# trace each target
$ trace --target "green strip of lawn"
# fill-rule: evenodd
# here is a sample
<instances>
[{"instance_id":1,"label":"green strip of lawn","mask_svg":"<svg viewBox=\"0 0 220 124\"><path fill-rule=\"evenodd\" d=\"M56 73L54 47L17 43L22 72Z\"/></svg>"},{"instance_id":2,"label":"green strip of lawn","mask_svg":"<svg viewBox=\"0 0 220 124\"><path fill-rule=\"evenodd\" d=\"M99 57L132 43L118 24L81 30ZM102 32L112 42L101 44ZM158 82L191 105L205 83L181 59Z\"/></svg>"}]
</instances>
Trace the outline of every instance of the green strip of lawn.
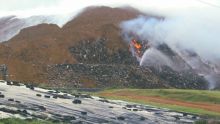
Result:
<instances>
[{"instance_id":1,"label":"green strip of lawn","mask_svg":"<svg viewBox=\"0 0 220 124\"><path fill-rule=\"evenodd\" d=\"M196 90L189 90L169 89L117 89L115 90L108 90L94 94L95 95L99 96L106 97L106 96L103 96L102 93L110 93L114 95L110 96L107 96L108 97L106 98L112 99L123 100L138 103L151 105L164 108L167 108L178 111L191 113L200 115L204 116L213 117L220 117L220 113L209 111L197 108L186 107L182 106L165 104L160 103L148 102L145 101L140 99L130 99L125 96L121 96L115 95L114 94L122 92L130 93L132 94L144 96L155 96L159 97L172 99L184 101L193 102L209 103L214 104L220 104L220 91L216 91Z\"/></svg>"},{"instance_id":2,"label":"green strip of lawn","mask_svg":"<svg viewBox=\"0 0 220 124\"><path fill-rule=\"evenodd\" d=\"M172 89L119 89L115 90L108 90L103 92L107 92L111 93L124 92L128 92L136 95L151 96L156 96L164 98L168 98L178 100L193 102L202 102L216 104L220 104L220 91L216 91L200 90L190 90Z\"/></svg>"},{"instance_id":3,"label":"green strip of lawn","mask_svg":"<svg viewBox=\"0 0 220 124\"><path fill-rule=\"evenodd\" d=\"M63 124L61 123L57 123L48 121L36 120L27 120L15 118L8 118L4 119L0 119L0 124Z\"/></svg>"}]
</instances>

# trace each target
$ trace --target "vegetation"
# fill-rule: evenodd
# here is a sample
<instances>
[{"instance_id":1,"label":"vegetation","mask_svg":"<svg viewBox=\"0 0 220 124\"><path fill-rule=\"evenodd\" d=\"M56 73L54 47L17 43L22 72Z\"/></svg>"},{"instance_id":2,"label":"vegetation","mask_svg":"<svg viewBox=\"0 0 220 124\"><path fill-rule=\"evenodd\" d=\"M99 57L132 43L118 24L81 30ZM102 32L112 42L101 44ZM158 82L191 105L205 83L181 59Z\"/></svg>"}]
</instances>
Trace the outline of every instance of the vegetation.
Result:
<instances>
[{"instance_id":1,"label":"vegetation","mask_svg":"<svg viewBox=\"0 0 220 124\"><path fill-rule=\"evenodd\" d=\"M115 93L124 92L128 92L135 95L153 96L158 97L173 99L186 101L195 102L203 102L216 104L220 104L220 91L216 91L200 90L193 90L169 89L119 89L117 90L113 90L103 91L106 93Z\"/></svg>"},{"instance_id":2,"label":"vegetation","mask_svg":"<svg viewBox=\"0 0 220 124\"><path fill-rule=\"evenodd\" d=\"M200 121L196 121L195 124L208 124L208 122L204 120L198 120Z\"/></svg>"},{"instance_id":3,"label":"vegetation","mask_svg":"<svg viewBox=\"0 0 220 124\"><path fill-rule=\"evenodd\" d=\"M58 123L47 121L38 120L34 120L26 119L26 120L15 118L8 118L6 119L0 119L0 124L58 124Z\"/></svg>"},{"instance_id":4,"label":"vegetation","mask_svg":"<svg viewBox=\"0 0 220 124\"><path fill-rule=\"evenodd\" d=\"M153 105L153 106L162 107L168 108L173 110L185 112L192 113L204 116L210 116L219 118L220 117L220 113L219 112L206 109L200 108L199 104L216 105L220 105L220 91L215 91L195 90L190 90L170 89L118 89L116 90L108 90L104 91L94 94L95 95L104 97L112 99L116 99L128 101L137 103ZM186 102L192 104L192 106L188 105L183 105L175 104L175 102L179 103L179 102L184 104ZM154 101L154 99L158 100L158 99L162 101L160 102ZM194 104L199 106L195 107L194 108ZM169 103L172 102L173 100L173 103ZM150 99L147 98L150 97ZM169 100L168 102L166 101Z\"/></svg>"}]
</instances>

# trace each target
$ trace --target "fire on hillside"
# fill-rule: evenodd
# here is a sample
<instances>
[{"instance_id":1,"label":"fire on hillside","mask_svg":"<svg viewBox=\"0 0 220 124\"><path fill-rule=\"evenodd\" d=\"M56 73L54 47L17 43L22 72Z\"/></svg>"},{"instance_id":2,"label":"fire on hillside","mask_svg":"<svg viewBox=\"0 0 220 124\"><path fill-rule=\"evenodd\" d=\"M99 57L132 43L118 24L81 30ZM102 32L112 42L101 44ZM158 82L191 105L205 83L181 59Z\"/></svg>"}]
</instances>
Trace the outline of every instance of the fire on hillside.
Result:
<instances>
[{"instance_id":1,"label":"fire on hillside","mask_svg":"<svg viewBox=\"0 0 220 124\"><path fill-rule=\"evenodd\" d=\"M129 45L129 49L132 53L135 57L136 55L136 57L139 61L142 57L146 49L148 49L150 47L148 43L149 42L138 40L135 39L135 38L131 38L133 39L131 40Z\"/></svg>"}]
</instances>

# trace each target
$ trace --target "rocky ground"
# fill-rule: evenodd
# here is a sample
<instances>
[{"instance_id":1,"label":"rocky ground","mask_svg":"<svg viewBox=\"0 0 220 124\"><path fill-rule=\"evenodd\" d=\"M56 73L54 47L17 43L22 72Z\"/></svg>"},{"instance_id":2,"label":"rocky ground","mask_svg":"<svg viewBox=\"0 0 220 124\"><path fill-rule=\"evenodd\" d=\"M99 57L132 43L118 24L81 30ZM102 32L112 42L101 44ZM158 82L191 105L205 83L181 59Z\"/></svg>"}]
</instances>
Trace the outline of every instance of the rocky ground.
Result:
<instances>
[{"instance_id":1,"label":"rocky ground","mask_svg":"<svg viewBox=\"0 0 220 124\"><path fill-rule=\"evenodd\" d=\"M91 88L172 88L177 88L200 89L206 89L207 82L201 77L192 72L185 72L187 73L182 72L182 73L174 71L170 68L166 67L160 71L154 69L149 67L142 67L133 65L124 65L116 64L112 65L108 64L64 64L58 65L48 66L48 78L50 81L49 85L51 86L60 87L65 86L75 88L86 88L84 87Z\"/></svg>"},{"instance_id":2,"label":"rocky ground","mask_svg":"<svg viewBox=\"0 0 220 124\"><path fill-rule=\"evenodd\" d=\"M95 64L74 64L72 65L60 65L50 66L48 70L49 72L49 78L51 81L50 85L58 86L62 86L64 82L65 84L63 85L70 87L89 87L99 88L116 87L120 88L121 87L134 87L145 88L158 87L158 88L162 86L165 87L163 84L161 84L156 76L150 73L150 70L145 70L138 67L132 66L117 65Z\"/></svg>"},{"instance_id":3,"label":"rocky ground","mask_svg":"<svg viewBox=\"0 0 220 124\"><path fill-rule=\"evenodd\" d=\"M186 113L182 113L168 110L169 109L161 109L150 106L113 100L109 100L102 98L81 94L77 94L73 95L68 94L57 91L38 88L30 85L24 85L20 83L14 82L9 82L1 81L0 86L0 112L1 118L15 117L22 118L34 118L46 120L46 119L51 120L55 122L80 123L92 124L95 123L112 123L118 124L129 123L144 124L148 123L151 124L155 124L162 123L160 124L179 123L192 123L200 118L198 116Z\"/></svg>"},{"instance_id":4,"label":"rocky ground","mask_svg":"<svg viewBox=\"0 0 220 124\"><path fill-rule=\"evenodd\" d=\"M69 49L73 57L76 58L79 64L62 64L52 65L48 66L47 71L47 78L50 82L49 85L74 87L105 88L113 87L120 88L175 88L202 89L207 89L207 82L204 78L200 76L191 69L188 69L184 71L178 71L167 66L160 66L160 69L153 66L139 66L139 65L135 57L133 57L128 48L122 49L116 49L117 52L111 52L113 51L106 46L110 41L106 38L100 38L96 40L84 40L75 45L70 47ZM158 49L164 52L177 63L181 63L175 65L183 69L183 65L187 66L186 62L165 45L161 45Z\"/></svg>"}]
</instances>

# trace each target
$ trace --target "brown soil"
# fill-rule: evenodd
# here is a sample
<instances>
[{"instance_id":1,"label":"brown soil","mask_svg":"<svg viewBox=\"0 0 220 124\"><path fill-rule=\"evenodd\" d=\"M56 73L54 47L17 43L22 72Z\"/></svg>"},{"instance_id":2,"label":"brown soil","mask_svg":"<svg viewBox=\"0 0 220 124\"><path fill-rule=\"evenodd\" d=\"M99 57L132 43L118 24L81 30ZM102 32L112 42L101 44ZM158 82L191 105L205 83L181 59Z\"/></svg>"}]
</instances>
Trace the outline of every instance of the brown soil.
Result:
<instances>
[{"instance_id":1,"label":"brown soil","mask_svg":"<svg viewBox=\"0 0 220 124\"><path fill-rule=\"evenodd\" d=\"M174 105L188 107L201 109L209 111L217 112L220 113L220 104L203 103L193 102L189 102L177 100L171 99L167 99L156 96L144 96L140 95L132 94L128 92L118 92L114 93L101 93L102 96L110 97L113 96L122 97L126 97L128 99L137 99L141 100L145 102L151 102L165 104L170 105Z\"/></svg>"},{"instance_id":2,"label":"brown soil","mask_svg":"<svg viewBox=\"0 0 220 124\"><path fill-rule=\"evenodd\" d=\"M112 43L108 43L108 47L113 51L114 51L120 48L125 48L126 46L121 37L120 32L119 23L125 20L128 20L136 17L140 14L139 11L130 9L103 7L92 7L86 9L75 18L67 23L63 28L59 28L57 25L49 24L42 24L24 29L20 31L20 33L8 41L6 42L0 43L0 64L6 64L8 67L10 76L9 79L14 80L26 82L48 82L47 77L45 77L45 72L47 65L56 64L65 64L63 63L74 64L79 62L73 57L69 51L69 47L73 46L80 41L85 40L92 39L96 39L101 37L105 37L109 39Z\"/></svg>"}]
</instances>

